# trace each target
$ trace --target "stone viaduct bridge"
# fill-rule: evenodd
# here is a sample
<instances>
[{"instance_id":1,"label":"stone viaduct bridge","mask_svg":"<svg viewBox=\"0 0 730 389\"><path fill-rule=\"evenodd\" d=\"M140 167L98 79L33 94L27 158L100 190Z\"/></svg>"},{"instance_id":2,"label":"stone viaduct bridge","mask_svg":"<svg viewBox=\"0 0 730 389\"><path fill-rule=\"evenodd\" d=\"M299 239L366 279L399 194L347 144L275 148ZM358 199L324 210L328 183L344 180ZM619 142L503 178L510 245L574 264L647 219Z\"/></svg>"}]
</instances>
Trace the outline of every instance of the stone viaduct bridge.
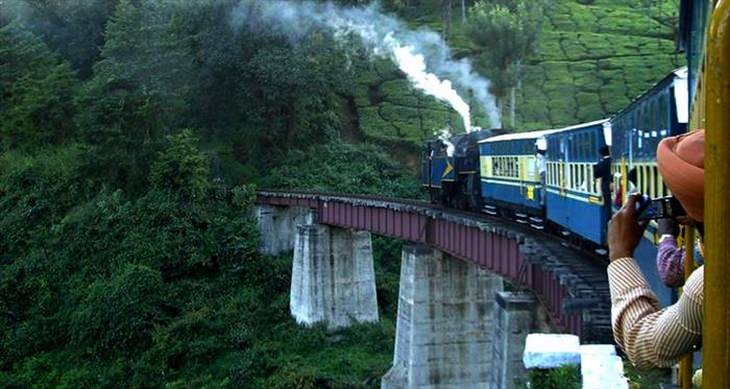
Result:
<instances>
[{"instance_id":1,"label":"stone viaduct bridge","mask_svg":"<svg viewBox=\"0 0 730 389\"><path fill-rule=\"evenodd\" d=\"M610 305L605 266L587 254L569 247L558 238L511 222L487 216L444 209L425 202L367 196L298 192L258 191L255 211L261 233L261 252L274 255L294 250L290 307L292 316L301 324L325 323L330 328L344 327L356 322L378 321L378 314L371 241L371 233L411 241L402 251L397 324L393 366L380 382L383 388L420 387L477 387L514 388L514 378L523 375L521 356L526 335L531 331L571 333L580 336L583 343L610 342Z\"/></svg>"}]
</instances>

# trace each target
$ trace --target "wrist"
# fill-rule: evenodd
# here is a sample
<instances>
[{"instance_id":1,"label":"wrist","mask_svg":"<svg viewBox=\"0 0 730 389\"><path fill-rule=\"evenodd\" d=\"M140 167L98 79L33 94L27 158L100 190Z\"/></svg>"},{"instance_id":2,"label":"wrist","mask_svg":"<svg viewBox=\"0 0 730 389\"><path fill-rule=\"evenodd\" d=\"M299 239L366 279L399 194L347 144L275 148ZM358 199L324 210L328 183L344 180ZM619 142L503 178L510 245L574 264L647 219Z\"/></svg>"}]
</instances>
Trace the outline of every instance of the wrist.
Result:
<instances>
[{"instance_id":1,"label":"wrist","mask_svg":"<svg viewBox=\"0 0 730 389\"><path fill-rule=\"evenodd\" d=\"M633 253L631 251L621 249L623 250L610 250L609 253L609 258L610 262L612 262L618 259L623 258L629 257L629 258L633 257Z\"/></svg>"}]
</instances>

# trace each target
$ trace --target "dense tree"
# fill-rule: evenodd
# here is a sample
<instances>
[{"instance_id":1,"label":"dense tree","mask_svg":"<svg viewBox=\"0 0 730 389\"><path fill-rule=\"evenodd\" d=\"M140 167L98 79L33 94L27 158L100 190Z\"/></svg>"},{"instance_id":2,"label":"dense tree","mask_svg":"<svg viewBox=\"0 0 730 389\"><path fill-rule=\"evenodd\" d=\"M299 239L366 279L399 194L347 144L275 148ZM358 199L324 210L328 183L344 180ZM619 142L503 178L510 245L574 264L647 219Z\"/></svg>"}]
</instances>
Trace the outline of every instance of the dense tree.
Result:
<instances>
[{"instance_id":1,"label":"dense tree","mask_svg":"<svg viewBox=\"0 0 730 389\"><path fill-rule=\"evenodd\" d=\"M152 165L150 177L153 187L175 191L191 199L202 198L209 188L209 169L207 157L198 151L196 144L197 140L193 136L191 130L185 130L179 134L168 137L170 145L167 149L160 153L157 159Z\"/></svg>"},{"instance_id":2,"label":"dense tree","mask_svg":"<svg viewBox=\"0 0 730 389\"><path fill-rule=\"evenodd\" d=\"M32 32L41 37L52 49L57 51L71 64L83 80L91 76L92 66L98 55L99 49L103 44L103 38L104 26L114 10L117 0L17 0L6 2L7 16L22 21ZM0 11L0 25L2 25L2 16ZM5 5L0 4L0 9Z\"/></svg>"},{"instance_id":3,"label":"dense tree","mask_svg":"<svg viewBox=\"0 0 730 389\"><path fill-rule=\"evenodd\" d=\"M308 142L312 139L323 139L332 138L339 124L335 112L335 94L345 92L349 75L345 57L341 51L333 50L334 42L327 36L318 34L308 38L302 45L292 48L277 46L262 49L253 54L248 63L247 72L251 87L249 97L260 103L251 111L251 118L267 131L263 135L265 146L272 148L281 147L285 149L291 146L295 140L301 142Z\"/></svg>"},{"instance_id":4,"label":"dense tree","mask_svg":"<svg viewBox=\"0 0 730 389\"><path fill-rule=\"evenodd\" d=\"M32 148L68 140L73 136L74 126L69 119L74 113L72 97L78 82L68 63L50 51L43 42L16 22L0 27L0 148Z\"/></svg>"},{"instance_id":5,"label":"dense tree","mask_svg":"<svg viewBox=\"0 0 730 389\"><path fill-rule=\"evenodd\" d=\"M147 168L163 136L181 125L191 81L190 72L192 62L185 49L183 40L174 35L170 23L173 8L166 2L141 1L137 6L128 0L122 0L118 4L105 32L105 43L100 54L102 58L94 67L94 77L87 83L77 99L77 104L84 107L76 118L82 139L92 146L93 166L104 176L118 182L127 189L137 192L142 187Z\"/></svg>"},{"instance_id":6,"label":"dense tree","mask_svg":"<svg viewBox=\"0 0 730 389\"><path fill-rule=\"evenodd\" d=\"M499 107L504 110L507 94L511 91L511 98L510 107L514 111L514 88L518 83L521 77L521 63L535 50L537 37L540 30L542 14L542 5L540 1L515 0L500 0L492 2L480 0L471 7L469 16L470 20L467 26L468 34L473 43L483 51L478 60L482 69L489 77L492 82L492 91L498 98ZM514 112L510 121L514 125Z\"/></svg>"}]
</instances>

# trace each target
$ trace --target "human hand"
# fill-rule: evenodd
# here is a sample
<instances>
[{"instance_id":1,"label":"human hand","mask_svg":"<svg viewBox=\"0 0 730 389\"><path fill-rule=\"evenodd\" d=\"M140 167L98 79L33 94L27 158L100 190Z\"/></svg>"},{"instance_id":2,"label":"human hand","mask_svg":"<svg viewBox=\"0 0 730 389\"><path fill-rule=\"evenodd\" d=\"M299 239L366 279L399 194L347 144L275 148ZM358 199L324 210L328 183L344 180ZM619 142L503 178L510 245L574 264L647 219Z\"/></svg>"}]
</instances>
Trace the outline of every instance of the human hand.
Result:
<instances>
[{"instance_id":1,"label":"human hand","mask_svg":"<svg viewBox=\"0 0 730 389\"><path fill-rule=\"evenodd\" d=\"M637 219L636 208L636 203L637 199L640 195L636 194L629 197L624 206L613 217L608 226L608 235L607 239L609 248L609 260L613 261L619 258L632 256L641 239L648 222L639 223Z\"/></svg>"}]
</instances>

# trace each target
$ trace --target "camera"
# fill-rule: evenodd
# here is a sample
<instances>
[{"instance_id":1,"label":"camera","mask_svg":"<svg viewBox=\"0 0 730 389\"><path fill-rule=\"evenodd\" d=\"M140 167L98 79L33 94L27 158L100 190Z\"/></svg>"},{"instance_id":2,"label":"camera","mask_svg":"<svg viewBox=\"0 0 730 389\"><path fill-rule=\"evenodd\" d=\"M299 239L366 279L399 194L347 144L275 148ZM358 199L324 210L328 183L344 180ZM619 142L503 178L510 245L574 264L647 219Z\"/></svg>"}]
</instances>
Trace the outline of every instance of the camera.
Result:
<instances>
[{"instance_id":1,"label":"camera","mask_svg":"<svg viewBox=\"0 0 730 389\"><path fill-rule=\"evenodd\" d=\"M663 197L652 199L645 195L641 195L636 202L636 209L638 217L638 220L653 220L667 218L675 218L681 216L685 216L686 212L676 198L672 196Z\"/></svg>"}]
</instances>

